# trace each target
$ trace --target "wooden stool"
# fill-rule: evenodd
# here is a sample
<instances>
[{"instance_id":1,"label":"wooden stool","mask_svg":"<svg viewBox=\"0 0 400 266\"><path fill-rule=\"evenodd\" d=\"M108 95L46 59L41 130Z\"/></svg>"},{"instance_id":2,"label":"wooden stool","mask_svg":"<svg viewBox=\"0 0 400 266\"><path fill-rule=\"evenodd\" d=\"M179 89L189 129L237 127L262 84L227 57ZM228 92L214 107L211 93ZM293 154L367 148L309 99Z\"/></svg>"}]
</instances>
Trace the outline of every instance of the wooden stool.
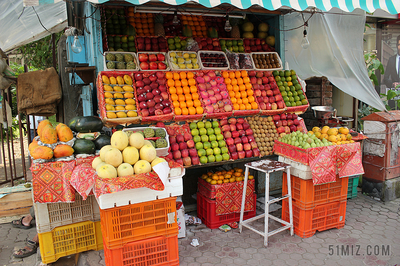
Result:
<instances>
[{"instance_id":1,"label":"wooden stool","mask_svg":"<svg viewBox=\"0 0 400 266\"><path fill-rule=\"evenodd\" d=\"M292 201L291 189L290 176L290 165L285 163L269 160L265 160L257 161L245 164L245 176L242 197L242 202L241 207L239 229L241 233L243 227L245 227L263 236L264 236L264 244L267 248L268 242L268 237L285 230L290 228L290 234L293 236L294 231L293 226ZM249 168L262 172L266 173L265 190L265 213L243 221L244 208L245 204L245 197L247 186L248 176L249 172ZM279 171L283 171L286 170L287 174L287 187L288 194L282 196L282 197L269 200L269 174L273 172ZM276 202L280 201L287 198L289 202L289 207L290 223L269 214L269 205ZM265 223L264 228L265 226L264 232L258 230L251 226L249 223L261 218L264 217ZM270 218L285 225L273 231L268 232L268 219Z\"/></svg>"}]
</instances>

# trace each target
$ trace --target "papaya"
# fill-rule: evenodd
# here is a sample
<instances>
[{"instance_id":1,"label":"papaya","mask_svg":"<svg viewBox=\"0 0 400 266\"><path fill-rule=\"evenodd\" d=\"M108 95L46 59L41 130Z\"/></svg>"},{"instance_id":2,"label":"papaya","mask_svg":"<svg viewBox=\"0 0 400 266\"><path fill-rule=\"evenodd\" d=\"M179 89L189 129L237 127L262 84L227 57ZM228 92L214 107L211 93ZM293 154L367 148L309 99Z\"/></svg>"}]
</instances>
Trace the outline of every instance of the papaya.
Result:
<instances>
[{"instance_id":1,"label":"papaya","mask_svg":"<svg viewBox=\"0 0 400 266\"><path fill-rule=\"evenodd\" d=\"M210 27L207 32L208 37L213 38L218 38L218 34L217 30L213 27Z\"/></svg>"},{"instance_id":2,"label":"papaya","mask_svg":"<svg viewBox=\"0 0 400 266\"><path fill-rule=\"evenodd\" d=\"M35 139L29 144L28 149L30 151L36 147L39 146L38 141Z\"/></svg>"},{"instance_id":3,"label":"papaya","mask_svg":"<svg viewBox=\"0 0 400 266\"><path fill-rule=\"evenodd\" d=\"M73 155L74 151L74 150L71 146L64 144L58 144L54 149L53 153L55 158L67 157Z\"/></svg>"},{"instance_id":4,"label":"papaya","mask_svg":"<svg viewBox=\"0 0 400 266\"><path fill-rule=\"evenodd\" d=\"M183 36L186 37L192 37L192 29L186 24L183 28Z\"/></svg>"},{"instance_id":5,"label":"papaya","mask_svg":"<svg viewBox=\"0 0 400 266\"><path fill-rule=\"evenodd\" d=\"M38 145L37 147L33 148L30 152L31 155L33 159L44 159L48 160L52 158L53 158L53 151L51 148L44 146L42 146Z\"/></svg>"},{"instance_id":6,"label":"papaya","mask_svg":"<svg viewBox=\"0 0 400 266\"><path fill-rule=\"evenodd\" d=\"M43 143L48 144L53 144L57 142L57 133L55 129L54 129L52 125L47 125L41 130L41 134L40 139Z\"/></svg>"},{"instance_id":7,"label":"papaya","mask_svg":"<svg viewBox=\"0 0 400 266\"><path fill-rule=\"evenodd\" d=\"M136 35L136 31L134 26L130 25L128 25L125 29L126 36L127 35L134 36Z\"/></svg>"},{"instance_id":8,"label":"papaya","mask_svg":"<svg viewBox=\"0 0 400 266\"><path fill-rule=\"evenodd\" d=\"M50 125L51 125L51 122L50 121L46 119L47 120L43 120L39 123L37 128L37 132L40 138L42 130L45 126Z\"/></svg>"},{"instance_id":9,"label":"papaya","mask_svg":"<svg viewBox=\"0 0 400 266\"><path fill-rule=\"evenodd\" d=\"M61 123L57 125L56 129L57 135L59 140L63 142L66 142L72 139L73 139L73 134L71 129L66 125L62 123Z\"/></svg>"}]
</instances>

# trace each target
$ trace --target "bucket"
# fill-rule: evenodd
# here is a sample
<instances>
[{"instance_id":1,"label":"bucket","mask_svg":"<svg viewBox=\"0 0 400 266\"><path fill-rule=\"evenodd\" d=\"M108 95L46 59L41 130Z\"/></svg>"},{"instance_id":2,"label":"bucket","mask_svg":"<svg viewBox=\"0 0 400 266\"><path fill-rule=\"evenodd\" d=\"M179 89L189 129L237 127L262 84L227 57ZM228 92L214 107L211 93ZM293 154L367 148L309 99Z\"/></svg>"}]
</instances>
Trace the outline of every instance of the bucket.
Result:
<instances>
[{"instance_id":1,"label":"bucket","mask_svg":"<svg viewBox=\"0 0 400 266\"><path fill-rule=\"evenodd\" d=\"M311 108L313 110L314 116L318 119L329 119L336 116L336 109L330 106L315 106ZM332 115L333 113L333 116Z\"/></svg>"}]
</instances>

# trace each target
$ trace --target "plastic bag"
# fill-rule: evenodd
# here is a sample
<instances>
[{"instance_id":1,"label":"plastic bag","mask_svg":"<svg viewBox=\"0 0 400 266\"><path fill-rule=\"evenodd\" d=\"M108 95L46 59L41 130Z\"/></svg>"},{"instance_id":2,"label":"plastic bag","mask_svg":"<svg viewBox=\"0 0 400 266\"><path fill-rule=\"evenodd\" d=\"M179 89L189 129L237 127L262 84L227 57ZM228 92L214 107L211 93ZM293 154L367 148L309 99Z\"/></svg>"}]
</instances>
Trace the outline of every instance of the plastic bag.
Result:
<instances>
[{"instance_id":1,"label":"plastic bag","mask_svg":"<svg viewBox=\"0 0 400 266\"><path fill-rule=\"evenodd\" d=\"M187 44L186 49L188 51L195 51L195 52L199 51L199 46L197 42L192 38L188 38L187 40Z\"/></svg>"},{"instance_id":2,"label":"plastic bag","mask_svg":"<svg viewBox=\"0 0 400 266\"><path fill-rule=\"evenodd\" d=\"M228 59L230 66L231 69L238 69L240 68L239 63L239 55L235 53L231 52L227 49L226 50L226 55Z\"/></svg>"},{"instance_id":3,"label":"plastic bag","mask_svg":"<svg viewBox=\"0 0 400 266\"><path fill-rule=\"evenodd\" d=\"M239 63L240 69L252 69L254 68L252 62L251 58L249 54L239 54Z\"/></svg>"}]
</instances>

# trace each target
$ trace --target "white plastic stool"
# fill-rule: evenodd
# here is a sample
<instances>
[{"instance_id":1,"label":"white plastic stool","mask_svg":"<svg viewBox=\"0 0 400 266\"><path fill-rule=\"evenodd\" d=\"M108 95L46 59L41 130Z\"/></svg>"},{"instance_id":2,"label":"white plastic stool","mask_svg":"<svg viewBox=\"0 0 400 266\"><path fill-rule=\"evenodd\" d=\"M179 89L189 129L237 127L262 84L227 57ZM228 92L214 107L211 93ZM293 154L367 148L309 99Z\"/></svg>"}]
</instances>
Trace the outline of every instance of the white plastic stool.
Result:
<instances>
[{"instance_id":1,"label":"white plastic stool","mask_svg":"<svg viewBox=\"0 0 400 266\"><path fill-rule=\"evenodd\" d=\"M265 160L257 161L245 164L245 176L242 197L242 202L241 207L239 229L241 233L243 227L245 227L263 236L264 236L264 246L268 246L268 237L285 230L290 228L290 233L293 237L293 225L292 202L291 188L290 173L290 165L285 163L269 160ZM244 210L249 168L262 172L266 173L265 188L265 213L243 221ZM283 171L286 170L287 174L287 187L288 194L282 196L282 197L269 200L269 174L273 172L279 171ZM269 205L276 202L280 201L287 198L289 202L289 214L290 220L287 222L281 219L276 217L269 214ZM265 218L264 232L258 230L250 225L248 224L263 217ZM270 218L280 223L285 225L273 231L268 232L268 219Z\"/></svg>"}]
</instances>

